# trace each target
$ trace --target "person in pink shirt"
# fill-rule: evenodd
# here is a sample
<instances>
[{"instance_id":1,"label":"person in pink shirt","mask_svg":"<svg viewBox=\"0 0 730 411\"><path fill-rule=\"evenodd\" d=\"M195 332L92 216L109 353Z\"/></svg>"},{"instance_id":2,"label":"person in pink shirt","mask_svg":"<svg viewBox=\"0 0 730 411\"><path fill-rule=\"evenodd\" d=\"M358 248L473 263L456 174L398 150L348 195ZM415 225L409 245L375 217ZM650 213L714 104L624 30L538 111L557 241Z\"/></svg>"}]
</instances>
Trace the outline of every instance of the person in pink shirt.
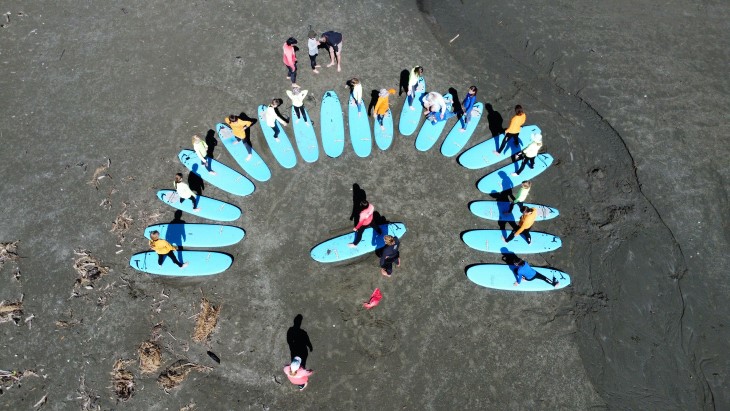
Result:
<instances>
[{"instance_id":1,"label":"person in pink shirt","mask_svg":"<svg viewBox=\"0 0 730 411\"><path fill-rule=\"evenodd\" d=\"M296 50L294 46L298 42L295 38L291 37L287 39L283 46L283 61L287 69L287 79L291 79L292 87L299 87L296 83L297 67Z\"/></svg>"},{"instance_id":2,"label":"person in pink shirt","mask_svg":"<svg viewBox=\"0 0 730 411\"><path fill-rule=\"evenodd\" d=\"M303 390L308 384L308 380L313 371L300 367L301 363L300 357L295 357L290 364L284 367L284 372L291 383L298 386L299 390Z\"/></svg>"},{"instance_id":3,"label":"person in pink shirt","mask_svg":"<svg viewBox=\"0 0 730 411\"><path fill-rule=\"evenodd\" d=\"M356 247L362 238L363 233L367 227L371 227L380 235L382 235L382 231L378 225L373 223L373 215L375 211L374 206L364 199L360 204L361 210L359 214L359 219L357 224L352 230L356 232L354 242L347 245L351 247Z\"/></svg>"}]
</instances>

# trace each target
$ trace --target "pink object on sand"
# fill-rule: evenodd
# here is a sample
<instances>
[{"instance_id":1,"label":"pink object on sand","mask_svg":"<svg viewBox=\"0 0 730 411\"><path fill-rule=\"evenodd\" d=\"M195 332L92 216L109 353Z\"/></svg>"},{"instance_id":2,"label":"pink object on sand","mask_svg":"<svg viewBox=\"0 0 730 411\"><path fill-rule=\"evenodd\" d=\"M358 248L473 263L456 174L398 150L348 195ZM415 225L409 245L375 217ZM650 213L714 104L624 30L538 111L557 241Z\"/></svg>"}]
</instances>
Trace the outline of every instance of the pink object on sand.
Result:
<instances>
[{"instance_id":1,"label":"pink object on sand","mask_svg":"<svg viewBox=\"0 0 730 411\"><path fill-rule=\"evenodd\" d=\"M382 298L382 294L379 288L376 288L372 294L369 301L363 304L363 306L367 309L373 308L373 307L377 306Z\"/></svg>"}]
</instances>

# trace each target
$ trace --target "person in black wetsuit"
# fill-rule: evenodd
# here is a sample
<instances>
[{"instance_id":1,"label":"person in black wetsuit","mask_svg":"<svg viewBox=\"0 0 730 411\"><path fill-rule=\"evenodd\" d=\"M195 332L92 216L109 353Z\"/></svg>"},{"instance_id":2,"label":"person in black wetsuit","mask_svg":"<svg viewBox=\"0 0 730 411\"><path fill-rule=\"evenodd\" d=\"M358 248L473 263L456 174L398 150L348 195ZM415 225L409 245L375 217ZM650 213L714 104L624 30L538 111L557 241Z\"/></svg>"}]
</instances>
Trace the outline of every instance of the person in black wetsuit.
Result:
<instances>
[{"instance_id":1,"label":"person in black wetsuit","mask_svg":"<svg viewBox=\"0 0 730 411\"><path fill-rule=\"evenodd\" d=\"M398 237L387 235L384 237L385 247L382 252L380 260L381 274L386 277L391 277L393 269L393 264L395 261L396 266L400 266L400 260L399 251L400 241Z\"/></svg>"}]
</instances>

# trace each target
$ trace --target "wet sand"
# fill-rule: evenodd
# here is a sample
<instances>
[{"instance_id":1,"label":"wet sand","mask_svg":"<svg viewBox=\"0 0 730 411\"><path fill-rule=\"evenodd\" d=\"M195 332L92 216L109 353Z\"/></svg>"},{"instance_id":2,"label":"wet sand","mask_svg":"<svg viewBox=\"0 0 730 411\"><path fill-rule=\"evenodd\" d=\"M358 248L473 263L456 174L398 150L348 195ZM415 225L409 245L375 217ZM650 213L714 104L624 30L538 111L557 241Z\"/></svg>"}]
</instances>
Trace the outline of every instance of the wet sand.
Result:
<instances>
[{"instance_id":1,"label":"wet sand","mask_svg":"<svg viewBox=\"0 0 730 411\"><path fill-rule=\"evenodd\" d=\"M728 317L720 312L728 294L725 276L728 221L720 212L727 207L727 148L721 145L728 102L724 63L729 55L721 41L729 7L723 4L665 4L658 10L622 0L596 6L407 2L381 3L298 2L274 7L266 3L192 3L176 7L160 2L129 2L118 6L89 2L13 5L3 28L0 124L3 220L0 242L19 240L20 260L3 264L1 300L24 299L21 325L1 324L0 369L34 370L0 396L3 408L30 407L47 394L47 409L81 408L85 398L104 409L179 409L194 403L198 409L486 409L616 409L726 409ZM231 269L212 278L179 281L148 276L128 268L129 255L145 249L142 233L148 223L169 222L174 212L155 199L156 190L170 187L174 173L186 171L176 158L193 133L206 133L227 114L243 112L253 116L257 106L283 94L288 86L280 46L289 35L300 39L300 84L315 97L305 103L316 121L322 92L335 88L344 100L346 78L359 76L366 90L397 87L400 71L417 63L425 67L430 90L479 86L479 100L493 105L507 123L514 103L525 105L529 122L542 127L546 149L557 163L535 181L531 199L558 208L562 216L537 226L564 239L561 250L529 258L570 273L574 284L560 293L526 294L491 291L472 284L463 273L469 263L500 262L500 258L468 249L458 238L462 231L496 226L469 213L468 202L485 198L474 183L489 170L466 170L434 149L417 153L412 138L397 137L392 148L361 160L347 144L344 155L284 170L272 159L258 124L253 127L253 143L272 169L273 177L248 197L235 197L208 185L203 193L241 206L245 241L223 250L236 258ZM375 256L336 266L317 264L307 254L316 243L349 229L353 183L358 183L378 210L390 220L407 222L402 265L390 280L380 276ZM157 333L163 369L181 358L213 369L192 375L167 395L155 382L158 373L143 376L135 362L127 367L135 376L135 394L119 404L110 389L112 368L117 359L137 360L137 346ZM316 370L307 389L299 394L280 371L290 357L285 336L297 313L314 346L306 365ZM317 32L333 29L344 33L343 72L325 68L318 77L309 72L304 42L310 23ZM87 249L111 270L90 288L75 287L74 249ZM221 316L208 344L193 342L193 329L202 296L221 307ZM134 222L122 239L110 229L124 209ZM359 307L376 286L384 292L383 302L370 312ZM238 168L221 143L214 150L217 159ZM470 146L490 135L484 120ZM89 184L97 168L109 164L97 185ZM390 98L397 114L404 98ZM186 222L206 222L186 214Z\"/></svg>"}]
</instances>

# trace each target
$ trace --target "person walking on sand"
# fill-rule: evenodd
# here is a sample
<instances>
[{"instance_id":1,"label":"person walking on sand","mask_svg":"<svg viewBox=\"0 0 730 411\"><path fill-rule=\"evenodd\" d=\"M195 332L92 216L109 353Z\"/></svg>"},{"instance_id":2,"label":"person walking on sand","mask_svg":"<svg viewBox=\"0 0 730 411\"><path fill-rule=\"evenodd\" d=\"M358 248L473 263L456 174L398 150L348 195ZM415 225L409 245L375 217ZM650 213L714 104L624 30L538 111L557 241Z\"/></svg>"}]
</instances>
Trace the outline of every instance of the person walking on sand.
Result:
<instances>
[{"instance_id":1,"label":"person walking on sand","mask_svg":"<svg viewBox=\"0 0 730 411\"><path fill-rule=\"evenodd\" d=\"M419 81L423 76L424 69L420 66L416 66L410 71L409 75L407 97L408 105L411 110L416 110L413 106L413 102L415 98L415 94L419 85Z\"/></svg>"},{"instance_id":2,"label":"person walking on sand","mask_svg":"<svg viewBox=\"0 0 730 411\"><path fill-rule=\"evenodd\" d=\"M346 87L350 87L350 94L349 103L353 105L357 106L358 112L358 116L361 116L361 111L364 106L364 102L362 98L362 85L358 78L352 78L346 82Z\"/></svg>"},{"instance_id":3,"label":"person walking on sand","mask_svg":"<svg viewBox=\"0 0 730 411\"><path fill-rule=\"evenodd\" d=\"M515 269L513 271L516 277L516 281L513 285L518 287L521 283L522 279L530 281L536 278L541 279L554 287L558 287L559 283L554 276L551 280L536 271L524 260L518 259Z\"/></svg>"},{"instance_id":4,"label":"person walking on sand","mask_svg":"<svg viewBox=\"0 0 730 411\"><path fill-rule=\"evenodd\" d=\"M367 227L372 227L376 231L378 235L382 235L382 230L377 224L373 224L375 210L373 205L366 200L363 200L360 204L361 210L359 214L359 219L357 224L352 230L356 232L354 242L347 245L351 247L357 247L358 243L361 241L363 233Z\"/></svg>"},{"instance_id":5,"label":"person walking on sand","mask_svg":"<svg viewBox=\"0 0 730 411\"><path fill-rule=\"evenodd\" d=\"M510 204L509 209L503 213L506 214L511 214L515 205L518 205L520 211L522 212L524 209L524 203L529 193L531 186L531 180L526 180L521 183L516 196L515 196Z\"/></svg>"},{"instance_id":6,"label":"person walking on sand","mask_svg":"<svg viewBox=\"0 0 730 411\"><path fill-rule=\"evenodd\" d=\"M300 357L294 357L290 364L285 366L283 370L290 382L298 387L300 391L304 389L308 384L308 378L312 375L313 371L301 367L301 361Z\"/></svg>"},{"instance_id":7,"label":"person walking on sand","mask_svg":"<svg viewBox=\"0 0 730 411\"><path fill-rule=\"evenodd\" d=\"M400 241L398 237L389 235L384 236L385 247L382 251L380 262L380 271L382 275L389 278L392 274L394 261L399 268L400 264L400 260L399 249Z\"/></svg>"},{"instance_id":8,"label":"person walking on sand","mask_svg":"<svg viewBox=\"0 0 730 411\"><path fill-rule=\"evenodd\" d=\"M264 115L266 122L267 126L271 128L274 132L274 138L276 142L280 141L278 137L280 130L278 123L280 123L284 126L288 125L288 122L278 113L277 109L282 103L283 105L283 100L279 98L274 98L267 108Z\"/></svg>"},{"instance_id":9,"label":"person walking on sand","mask_svg":"<svg viewBox=\"0 0 730 411\"><path fill-rule=\"evenodd\" d=\"M532 142L525 148L515 156L515 161L522 159L522 163L517 171L512 173L512 176L517 176L521 174L527 164L532 170L534 168L535 158L542 147L542 134L536 133L532 135Z\"/></svg>"},{"instance_id":10,"label":"person walking on sand","mask_svg":"<svg viewBox=\"0 0 730 411\"><path fill-rule=\"evenodd\" d=\"M316 59L318 55L319 41L317 40L315 31L310 30L308 34L308 43L307 41L308 48L308 52L310 61L310 65L314 74L319 74L317 68L322 67L316 63Z\"/></svg>"},{"instance_id":11,"label":"person walking on sand","mask_svg":"<svg viewBox=\"0 0 730 411\"><path fill-rule=\"evenodd\" d=\"M331 58L331 62L326 66L329 67L335 65L335 59L337 64L337 71L340 72L341 70L341 53L342 49L343 37L341 33L333 31L327 31L320 36L319 43L322 45L328 50Z\"/></svg>"},{"instance_id":12,"label":"person walking on sand","mask_svg":"<svg viewBox=\"0 0 730 411\"><path fill-rule=\"evenodd\" d=\"M294 46L298 42L295 38L291 37L286 40L283 46L283 61L287 69L287 79L291 79L292 87L297 86L296 82L297 70L297 65L296 50Z\"/></svg>"},{"instance_id":13,"label":"person walking on sand","mask_svg":"<svg viewBox=\"0 0 730 411\"><path fill-rule=\"evenodd\" d=\"M383 88L379 92L378 99L373 111L380 126L381 130L385 130L383 123L383 121L388 112L389 108L389 94L395 94L395 90L392 89L388 90Z\"/></svg>"},{"instance_id":14,"label":"person walking on sand","mask_svg":"<svg viewBox=\"0 0 730 411\"><path fill-rule=\"evenodd\" d=\"M499 155L506 147L509 140L511 140L515 146L519 146L519 133L526 120L526 115L521 105L515 105L515 114L510 121L509 127L505 131L505 136L497 151L494 152Z\"/></svg>"},{"instance_id":15,"label":"person walking on sand","mask_svg":"<svg viewBox=\"0 0 730 411\"><path fill-rule=\"evenodd\" d=\"M218 174L212 170L211 159L207 156L208 150L208 146L197 134L192 136L192 140L193 148L200 161L202 165L206 167L207 171L212 175Z\"/></svg>"},{"instance_id":16,"label":"person walking on sand","mask_svg":"<svg viewBox=\"0 0 730 411\"><path fill-rule=\"evenodd\" d=\"M165 257L169 256L174 264L178 265L181 269L188 266L187 262L183 264L177 259L175 255L175 251L177 251L177 247L173 246L167 241L159 238L159 231L155 230L150 233L149 247L158 254L158 264L162 267Z\"/></svg>"},{"instance_id":17,"label":"person walking on sand","mask_svg":"<svg viewBox=\"0 0 730 411\"><path fill-rule=\"evenodd\" d=\"M252 156L252 146L250 141L250 137L247 136L246 130L252 125L252 121L242 120L239 116L231 114L224 120L226 124L230 127L233 134L236 140L233 144L244 143L248 154L246 158L246 162L250 160Z\"/></svg>"},{"instance_id":18,"label":"person walking on sand","mask_svg":"<svg viewBox=\"0 0 730 411\"><path fill-rule=\"evenodd\" d=\"M465 132L468 124L471 120L472 112L476 103L476 95L478 91L477 86L471 86L468 90L467 94L464 99L462 105L462 111L459 118L461 125L460 132Z\"/></svg>"},{"instance_id":19,"label":"person walking on sand","mask_svg":"<svg viewBox=\"0 0 730 411\"><path fill-rule=\"evenodd\" d=\"M199 196L196 196L190 188L187 183L183 182L183 173L176 173L174 181L174 187L176 192L180 199L180 203L183 203L186 199L190 199L193 204L193 212L198 212L201 210L197 207L199 200Z\"/></svg>"},{"instance_id":20,"label":"person walking on sand","mask_svg":"<svg viewBox=\"0 0 730 411\"><path fill-rule=\"evenodd\" d=\"M294 123L298 123L303 117L305 123L307 123L308 119L303 105L305 97L307 96L308 90L302 90L297 86L292 88L292 90L286 90L286 93L292 102L295 114L297 118Z\"/></svg>"},{"instance_id":21,"label":"person walking on sand","mask_svg":"<svg viewBox=\"0 0 730 411\"><path fill-rule=\"evenodd\" d=\"M514 229L510 234L504 241L508 243L514 239L518 235L523 234L525 238L528 245L531 244L531 239L530 230L534 223L537 216L537 213L535 209L530 207L524 207L522 215L518 223L518 228Z\"/></svg>"}]
</instances>

